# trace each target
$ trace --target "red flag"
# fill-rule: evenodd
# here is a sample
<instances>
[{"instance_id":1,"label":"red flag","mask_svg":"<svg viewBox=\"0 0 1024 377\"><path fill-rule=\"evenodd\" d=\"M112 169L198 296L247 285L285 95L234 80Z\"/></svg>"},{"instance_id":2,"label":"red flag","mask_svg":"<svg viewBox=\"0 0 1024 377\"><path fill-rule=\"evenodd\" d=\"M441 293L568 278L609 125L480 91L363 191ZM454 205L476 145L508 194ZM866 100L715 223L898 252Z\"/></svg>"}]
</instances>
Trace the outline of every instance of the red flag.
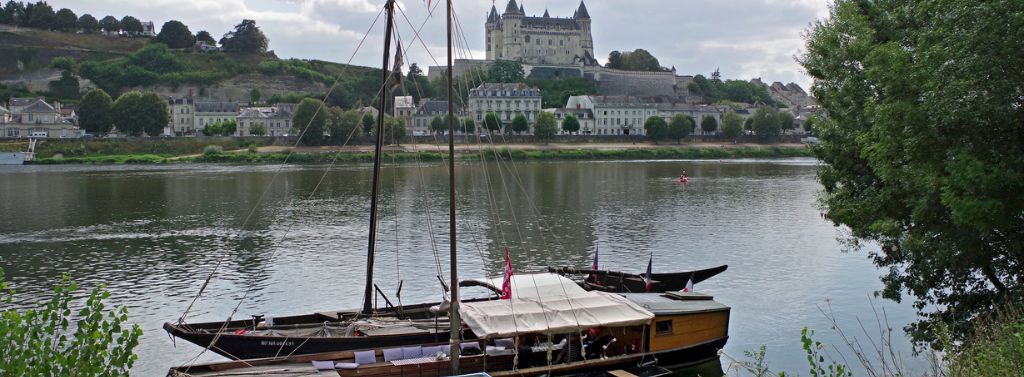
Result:
<instances>
[{"instance_id":1,"label":"red flag","mask_svg":"<svg viewBox=\"0 0 1024 377\"><path fill-rule=\"evenodd\" d=\"M650 292L652 288L652 267L653 257L651 257L648 264L646 273L644 276L645 288L645 292Z\"/></svg>"},{"instance_id":2,"label":"red flag","mask_svg":"<svg viewBox=\"0 0 1024 377\"><path fill-rule=\"evenodd\" d=\"M685 292L693 292L693 287L694 285L692 279L692 275L688 280L685 286L682 291Z\"/></svg>"},{"instance_id":3,"label":"red flag","mask_svg":"<svg viewBox=\"0 0 1024 377\"><path fill-rule=\"evenodd\" d=\"M512 292L511 279L513 275L512 265L510 258L509 250L506 246L505 264L504 269L504 282L503 280L501 295L502 293L501 299L510 299L512 296Z\"/></svg>"},{"instance_id":4,"label":"red flag","mask_svg":"<svg viewBox=\"0 0 1024 377\"><path fill-rule=\"evenodd\" d=\"M598 262L599 254L599 245L595 245L595 254L593 260L592 266L592 270L598 270L598 266L599 266ZM591 275L591 280L595 283L600 284L600 282L597 274L596 273Z\"/></svg>"}]
</instances>

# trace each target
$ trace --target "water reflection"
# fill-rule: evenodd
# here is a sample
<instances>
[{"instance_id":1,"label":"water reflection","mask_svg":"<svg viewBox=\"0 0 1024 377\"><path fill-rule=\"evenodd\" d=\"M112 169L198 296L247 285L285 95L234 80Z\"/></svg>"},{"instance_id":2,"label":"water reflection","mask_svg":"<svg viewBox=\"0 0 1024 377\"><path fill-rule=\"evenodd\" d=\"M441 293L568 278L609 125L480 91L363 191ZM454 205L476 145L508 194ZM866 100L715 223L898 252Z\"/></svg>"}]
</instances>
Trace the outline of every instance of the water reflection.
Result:
<instances>
[{"instance_id":1,"label":"water reflection","mask_svg":"<svg viewBox=\"0 0 1024 377\"><path fill-rule=\"evenodd\" d=\"M238 317L261 313L285 314L358 307L362 300L371 172L368 165L324 166L173 166L126 167L32 166L0 169L0 246L0 264L18 291L15 305L28 305L48 296L51 285L67 272L87 288L105 282L115 303L129 305L131 317L145 328L136 375L163 374L169 365L188 361L199 352L198 347L170 342L159 326L180 316L219 261L223 264L188 318L195 320L224 320L247 290ZM728 353L736 357L767 343L771 365L778 370L804 370L798 330L805 325L818 328L828 342L827 325L814 306L828 296L844 321L871 315L866 297L880 286L875 269L859 254L840 254L833 227L821 219L813 204L817 189L814 160L716 161L653 161L460 164L457 177L460 275L465 278L500 275L507 245L517 272L540 271L551 265L589 266L596 245L600 246L602 267L640 272L653 255L655 271L685 270L730 263L729 271L697 287L733 307ZM392 297L401 282L403 303L439 300L442 294L436 275L448 275L448 177L446 167L438 163L386 165L383 171L376 282ZM896 328L912 319L912 308L885 303ZM683 168L692 178L686 186L677 181ZM216 360L211 354L199 360Z\"/></svg>"}]
</instances>

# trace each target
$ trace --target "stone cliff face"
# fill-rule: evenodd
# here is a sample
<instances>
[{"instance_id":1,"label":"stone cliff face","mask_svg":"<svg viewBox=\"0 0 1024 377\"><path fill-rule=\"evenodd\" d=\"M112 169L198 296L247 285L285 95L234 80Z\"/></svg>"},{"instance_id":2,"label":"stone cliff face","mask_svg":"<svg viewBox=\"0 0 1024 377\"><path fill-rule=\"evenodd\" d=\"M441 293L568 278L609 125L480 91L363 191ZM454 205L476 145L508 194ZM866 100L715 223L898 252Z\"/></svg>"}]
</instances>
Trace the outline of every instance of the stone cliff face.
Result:
<instances>
[{"instance_id":1,"label":"stone cliff face","mask_svg":"<svg viewBox=\"0 0 1024 377\"><path fill-rule=\"evenodd\" d=\"M152 91L164 96L182 97L190 95L198 97L211 98L228 101L249 101L251 89L257 89L264 99L276 94L303 93L325 93L328 89L327 85L290 75L281 75L269 76L257 73L249 73L208 85L196 84L184 84L174 87L163 85L141 88L132 88L132 90L139 90Z\"/></svg>"},{"instance_id":2,"label":"stone cliff face","mask_svg":"<svg viewBox=\"0 0 1024 377\"><path fill-rule=\"evenodd\" d=\"M769 93L774 99L786 105L791 108L804 108L816 105L816 102L796 83L783 84L780 82L775 82L768 87Z\"/></svg>"}]
</instances>

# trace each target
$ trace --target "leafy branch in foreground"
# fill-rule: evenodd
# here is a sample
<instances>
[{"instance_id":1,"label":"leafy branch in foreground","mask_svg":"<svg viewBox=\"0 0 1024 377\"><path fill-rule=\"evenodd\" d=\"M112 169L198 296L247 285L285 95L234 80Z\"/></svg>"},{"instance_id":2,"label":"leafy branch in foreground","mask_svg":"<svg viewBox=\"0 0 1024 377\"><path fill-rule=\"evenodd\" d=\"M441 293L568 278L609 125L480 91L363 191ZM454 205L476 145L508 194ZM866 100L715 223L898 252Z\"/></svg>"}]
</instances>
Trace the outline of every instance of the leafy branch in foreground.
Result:
<instances>
[{"instance_id":1,"label":"leafy branch in foreground","mask_svg":"<svg viewBox=\"0 0 1024 377\"><path fill-rule=\"evenodd\" d=\"M87 298L83 307L76 312L72 310L73 293L78 289L77 285L66 276L54 288L54 296L43 305L22 311L7 309L0 313L0 376L104 376L127 375L137 357L133 351L142 332L138 325L128 325L127 307L120 307L108 311L103 301L109 298L110 293L101 287L95 288ZM10 305L13 293L3 278L4 271L0 270L0 294L3 304Z\"/></svg>"}]
</instances>

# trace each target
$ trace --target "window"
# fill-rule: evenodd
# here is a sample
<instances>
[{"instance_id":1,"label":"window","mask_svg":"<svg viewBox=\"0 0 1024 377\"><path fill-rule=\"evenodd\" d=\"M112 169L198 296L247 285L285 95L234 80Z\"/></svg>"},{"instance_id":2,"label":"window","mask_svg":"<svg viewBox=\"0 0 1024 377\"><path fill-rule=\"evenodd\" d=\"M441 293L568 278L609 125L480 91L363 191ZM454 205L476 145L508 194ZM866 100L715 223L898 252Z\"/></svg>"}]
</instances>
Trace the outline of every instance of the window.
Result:
<instances>
[{"instance_id":1,"label":"window","mask_svg":"<svg viewBox=\"0 0 1024 377\"><path fill-rule=\"evenodd\" d=\"M671 335L673 331L672 320L665 320L661 321L656 321L655 326L655 335Z\"/></svg>"}]
</instances>

